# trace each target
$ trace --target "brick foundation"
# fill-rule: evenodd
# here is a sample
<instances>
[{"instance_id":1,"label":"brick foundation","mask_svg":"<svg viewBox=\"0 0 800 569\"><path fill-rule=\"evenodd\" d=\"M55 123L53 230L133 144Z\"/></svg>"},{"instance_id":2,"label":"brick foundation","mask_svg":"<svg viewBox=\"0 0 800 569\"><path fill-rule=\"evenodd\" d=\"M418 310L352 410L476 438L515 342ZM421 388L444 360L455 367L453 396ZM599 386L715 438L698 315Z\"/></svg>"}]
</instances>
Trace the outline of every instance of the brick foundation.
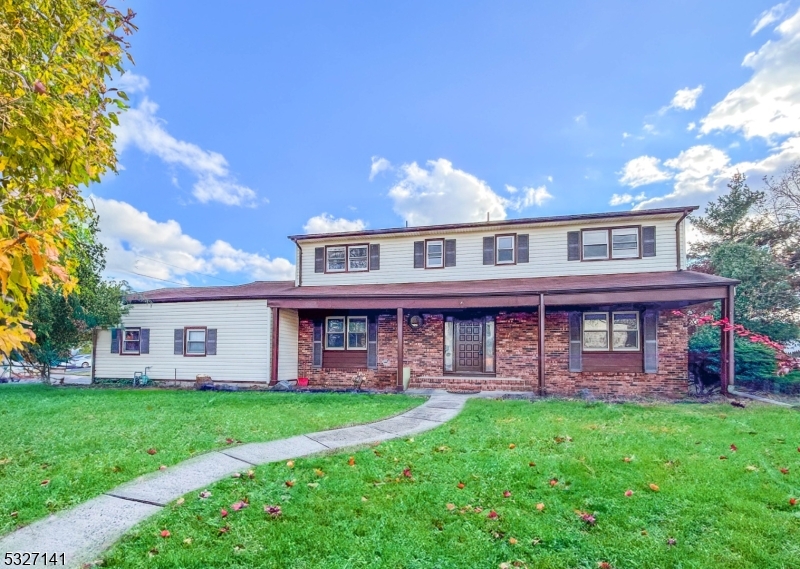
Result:
<instances>
[{"instance_id":1,"label":"brick foundation","mask_svg":"<svg viewBox=\"0 0 800 569\"><path fill-rule=\"evenodd\" d=\"M455 389L510 390L534 391L538 383L538 318L536 312L497 312L496 317L496 378L460 378L452 375L443 380L443 314L423 314L423 325L415 331L404 322L404 365L411 367L411 386ZM688 335L682 319L665 311L660 312L658 331L659 372L655 374L633 373L568 372L568 321L566 312L546 314L546 368L545 384L546 394L572 396L585 389L598 396L626 397L647 396L682 397L688 392ZM363 389L395 390L397 370L397 323L395 315L381 315L378 320L378 369L313 369L311 365L313 324L311 320L301 318L299 330L299 377L309 377L309 386L342 389L353 388L357 373L364 377Z\"/></svg>"}]
</instances>

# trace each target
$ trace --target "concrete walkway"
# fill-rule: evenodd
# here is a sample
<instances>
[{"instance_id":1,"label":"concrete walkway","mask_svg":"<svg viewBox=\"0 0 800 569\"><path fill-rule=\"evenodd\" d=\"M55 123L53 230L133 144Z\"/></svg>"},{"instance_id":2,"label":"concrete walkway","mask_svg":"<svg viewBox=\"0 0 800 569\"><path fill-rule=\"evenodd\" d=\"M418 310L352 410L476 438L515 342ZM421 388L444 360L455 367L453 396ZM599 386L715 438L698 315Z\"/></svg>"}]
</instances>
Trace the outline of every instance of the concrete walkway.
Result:
<instances>
[{"instance_id":1,"label":"concrete walkway","mask_svg":"<svg viewBox=\"0 0 800 569\"><path fill-rule=\"evenodd\" d=\"M286 460L410 435L432 429L456 416L470 396L449 394L437 391L422 405L395 417L369 424L313 433L265 443L251 443L201 455L164 470L146 475L116 488L71 510L65 511L20 529L0 539L0 559L4 559L6 553L21 552L66 554L66 567L79 567L94 560L136 524L158 513L165 505L185 494L206 488L216 481L256 465Z\"/></svg>"}]
</instances>

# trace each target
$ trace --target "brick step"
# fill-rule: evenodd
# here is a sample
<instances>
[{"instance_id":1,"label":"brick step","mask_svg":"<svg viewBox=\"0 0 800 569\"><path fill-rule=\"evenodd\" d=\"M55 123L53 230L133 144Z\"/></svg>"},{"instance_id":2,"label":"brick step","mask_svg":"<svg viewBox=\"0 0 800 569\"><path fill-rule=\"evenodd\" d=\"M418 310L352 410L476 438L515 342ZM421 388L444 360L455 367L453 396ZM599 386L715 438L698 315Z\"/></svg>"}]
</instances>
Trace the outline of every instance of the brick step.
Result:
<instances>
[{"instance_id":1,"label":"brick step","mask_svg":"<svg viewBox=\"0 0 800 569\"><path fill-rule=\"evenodd\" d=\"M422 376L410 381L409 388L434 389L448 389L471 390L479 389L486 391L502 390L515 391L529 391L533 390L533 385L527 380L516 378L496 378L474 377L446 376L444 377Z\"/></svg>"}]
</instances>

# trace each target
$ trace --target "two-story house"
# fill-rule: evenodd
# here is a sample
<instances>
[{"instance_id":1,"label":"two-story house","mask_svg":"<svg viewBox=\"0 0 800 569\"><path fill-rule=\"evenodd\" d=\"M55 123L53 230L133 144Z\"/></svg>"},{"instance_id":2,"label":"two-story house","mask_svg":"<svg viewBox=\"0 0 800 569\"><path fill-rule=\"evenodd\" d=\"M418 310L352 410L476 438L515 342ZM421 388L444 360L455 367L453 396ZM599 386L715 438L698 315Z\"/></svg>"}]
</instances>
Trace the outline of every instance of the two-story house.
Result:
<instances>
[{"instance_id":1,"label":"two-story house","mask_svg":"<svg viewBox=\"0 0 800 569\"><path fill-rule=\"evenodd\" d=\"M504 389L568 395L586 389L598 394L679 396L688 392L687 335L684 319L673 310L722 299L724 315L731 319L735 281L686 270L685 217L697 207L678 208L456 224L289 237L297 245L295 282L257 282L242 286L160 289L135 300L122 329L101 332L96 338L96 378L127 378L149 366L152 379L192 382L198 373L226 382L271 383L284 379L308 378L310 387L351 388L357 378L366 387L389 389L414 387ZM724 385L733 380L732 333L722 335Z\"/></svg>"}]
</instances>

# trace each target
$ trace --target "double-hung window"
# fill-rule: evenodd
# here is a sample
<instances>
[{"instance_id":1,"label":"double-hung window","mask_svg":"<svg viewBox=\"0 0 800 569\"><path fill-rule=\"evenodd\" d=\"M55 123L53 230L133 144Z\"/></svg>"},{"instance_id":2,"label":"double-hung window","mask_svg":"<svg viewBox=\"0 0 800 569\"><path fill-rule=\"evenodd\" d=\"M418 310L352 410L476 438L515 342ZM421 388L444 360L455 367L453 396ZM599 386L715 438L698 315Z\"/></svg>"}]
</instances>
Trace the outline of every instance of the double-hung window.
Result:
<instances>
[{"instance_id":1,"label":"double-hung window","mask_svg":"<svg viewBox=\"0 0 800 569\"><path fill-rule=\"evenodd\" d=\"M496 237L496 264L511 264L515 263L515 235L501 235Z\"/></svg>"},{"instance_id":2,"label":"double-hung window","mask_svg":"<svg viewBox=\"0 0 800 569\"><path fill-rule=\"evenodd\" d=\"M440 268L444 267L444 240L440 239L430 240L425 242L425 268Z\"/></svg>"},{"instance_id":3,"label":"double-hung window","mask_svg":"<svg viewBox=\"0 0 800 569\"><path fill-rule=\"evenodd\" d=\"M338 317L326 317L325 328L325 350L367 350L367 317L358 317L354 316L348 317Z\"/></svg>"},{"instance_id":4,"label":"double-hung window","mask_svg":"<svg viewBox=\"0 0 800 569\"><path fill-rule=\"evenodd\" d=\"M348 271L354 272L361 271L367 271L369 268L369 264L368 245L358 245L356 246L348 246Z\"/></svg>"},{"instance_id":5,"label":"double-hung window","mask_svg":"<svg viewBox=\"0 0 800 569\"><path fill-rule=\"evenodd\" d=\"M622 311L618 312L587 312L583 314L583 351L638 351L640 347L640 334L639 313L635 311Z\"/></svg>"},{"instance_id":6,"label":"double-hung window","mask_svg":"<svg viewBox=\"0 0 800 569\"><path fill-rule=\"evenodd\" d=\"M141 342L141 330L138 328L129 328L123 330L122 354L135 355L140 354Z\"/></svg>"},{"instance_id":7,"label":"double-hung window","mask_svg":"<svg viewBox=\"0 0 800 569\"><path fill-rule=\"evenodd\" d=\"M608 243L609 233L607 229L601 230L584 230L582 233L582 245L583 251L582 258L585 260L597 260L609 258Z\"/></svg>"},{"instance_id":8,"label":"double-hung window","mask_svg":"<svg viewBox=\"0 0 800 569\"><path fill-rule=\"evenodd\" d=\"M190 356L206 356L206 328L187 328L185 337L186 339L185 355Z\"/></svg>"},{"instance_id":9,"label":"double-hung window","mask_svg":"<svg viewBox=\"0 0 800 569\"><path fill-rule=\"evenodd\" d=\"M639 238L639 227L629 227L627 228L611 229L612 245L612 259L638 258L640 253Z\"/></svg>"},{"instance_id":10,"label":"double-hung window","mask_svg":"<svg viewBox=\"0 0 800 569\"><path fill-rule=\"evenodd\" d=\"M343 272L347 270L347 250L346 246L335 246L326 248L326 268L327 272Z\"/></svg>"}]
</instances>

